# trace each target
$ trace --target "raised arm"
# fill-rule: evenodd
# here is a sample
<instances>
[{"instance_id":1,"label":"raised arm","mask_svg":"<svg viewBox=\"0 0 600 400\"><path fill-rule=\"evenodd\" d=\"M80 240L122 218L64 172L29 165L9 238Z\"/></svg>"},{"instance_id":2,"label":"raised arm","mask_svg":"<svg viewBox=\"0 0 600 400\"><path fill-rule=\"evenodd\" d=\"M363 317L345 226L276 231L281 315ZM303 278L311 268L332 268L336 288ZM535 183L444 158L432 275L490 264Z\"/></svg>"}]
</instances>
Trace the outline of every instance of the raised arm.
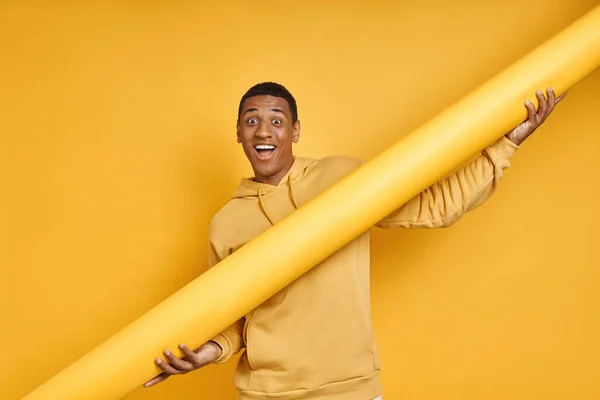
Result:
<instances>
[{"instance_id":1,"label":"raised arm","mask_svg":"<svg viewBox=\"0 0 600 400\"><path fill-rule=\"evenodd\" d=\"M547 99L539 89L536 94L540 105L537 111L530 101L524 102L528 112L528 119L512 130L495 143L486 149L478 156L465 165L423 191L377 224L380 228L393 228L397 227L412 228L436 228L450 226L461 218L465 213L474 209L485 202L496 190L506 168L510 167L510 160L521 143L535 131L546 119L564 95L557 99L552 89L548 88Z\"/></svg>"}]
</instances>

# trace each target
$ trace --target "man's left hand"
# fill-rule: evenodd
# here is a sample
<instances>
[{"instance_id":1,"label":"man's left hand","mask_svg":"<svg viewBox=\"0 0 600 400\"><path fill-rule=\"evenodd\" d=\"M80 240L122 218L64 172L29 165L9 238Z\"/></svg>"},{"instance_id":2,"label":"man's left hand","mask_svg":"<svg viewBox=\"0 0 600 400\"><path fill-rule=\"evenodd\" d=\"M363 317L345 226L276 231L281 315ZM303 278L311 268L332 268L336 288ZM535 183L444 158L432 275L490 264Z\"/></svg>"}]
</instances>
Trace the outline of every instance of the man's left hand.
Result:
<instances>
[{"instance_id":1,"label":"man's left hand","mask_svg":"<svg viewBox=\"0 0 600 400\"><path fill-rule=\"evenodd\" d=\"M525 121L510 132L504 135L515 144L519 145L526 139L543 123L553 110L555 106L566 94L566 92L558 98L555 97L555 94L552 88L547 88L547 98L540 89L535 93L539 103L539 109L536 111L535 106L528 100L524 103L528 111L528 117Z\"/></svg>"}]
</instances>

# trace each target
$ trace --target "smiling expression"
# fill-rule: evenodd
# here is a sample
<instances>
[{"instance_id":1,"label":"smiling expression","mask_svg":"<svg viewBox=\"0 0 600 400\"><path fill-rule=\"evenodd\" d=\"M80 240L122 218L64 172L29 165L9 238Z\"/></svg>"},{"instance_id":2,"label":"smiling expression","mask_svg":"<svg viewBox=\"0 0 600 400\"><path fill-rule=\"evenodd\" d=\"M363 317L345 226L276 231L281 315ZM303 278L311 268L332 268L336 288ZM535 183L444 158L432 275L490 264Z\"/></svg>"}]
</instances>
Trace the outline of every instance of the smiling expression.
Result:
<instances>
[{"instance_id":1,"label":"smiling expression","mask_svg":"<svg viewBox=\"0 0 600 400\"><path fill-rule=\"evenodd\" d=\"M294 162L292 147L293 143L297 143L300 136L300 121L293 122L288 102L283 98L266 95L262 95L247 98L244 102L237 125L237 141L241 143L245 153L252 166L255 176L254 180L261 183L277 185L289 170Z\"/></svg>"}]
</instances>

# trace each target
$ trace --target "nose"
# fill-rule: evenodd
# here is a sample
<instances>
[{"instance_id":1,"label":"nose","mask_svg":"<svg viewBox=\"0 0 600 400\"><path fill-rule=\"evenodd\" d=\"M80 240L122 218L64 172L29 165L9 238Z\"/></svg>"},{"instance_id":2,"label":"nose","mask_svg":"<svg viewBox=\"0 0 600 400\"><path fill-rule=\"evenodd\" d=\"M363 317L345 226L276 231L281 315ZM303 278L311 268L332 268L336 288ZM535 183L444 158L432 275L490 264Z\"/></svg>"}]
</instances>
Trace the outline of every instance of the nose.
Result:
<instances>
[{"instance_id":1,"label":"nose","mask_svg":"<svg viewBox=\"0 0 600 400\"><path fill-rule=\"evenodd\" d=\"M273 135L270 128L270 124L269 123L264 121L260 124L259 128L255 131L255 136L261 139L264 139L272 137Z\"/></svg>"}]
</instances>

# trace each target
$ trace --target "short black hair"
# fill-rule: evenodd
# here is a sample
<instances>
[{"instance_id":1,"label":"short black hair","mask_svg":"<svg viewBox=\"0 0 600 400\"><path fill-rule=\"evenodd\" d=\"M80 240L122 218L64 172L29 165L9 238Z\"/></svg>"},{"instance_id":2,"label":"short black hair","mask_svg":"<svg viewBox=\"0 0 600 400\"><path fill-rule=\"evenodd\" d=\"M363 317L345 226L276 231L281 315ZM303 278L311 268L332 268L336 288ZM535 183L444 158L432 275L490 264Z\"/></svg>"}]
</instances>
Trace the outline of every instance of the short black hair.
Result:
<instances>
[{"instance_id":1,"label":"short black hair","mask_svg":"<svg viewBox=\"0 0 600 400\"><path fill-rule=\"evenodd\" d=\"M238 111L238 121L241 115L243 105L245 100L251 97L260 96L271 96L285 99L288 103L291 112L292 122L294 125L298 119L298 115L296 101L292 95L283 85L273 82L262 82L251 87L241 98Z\"/></svg>"}]
</instances>

